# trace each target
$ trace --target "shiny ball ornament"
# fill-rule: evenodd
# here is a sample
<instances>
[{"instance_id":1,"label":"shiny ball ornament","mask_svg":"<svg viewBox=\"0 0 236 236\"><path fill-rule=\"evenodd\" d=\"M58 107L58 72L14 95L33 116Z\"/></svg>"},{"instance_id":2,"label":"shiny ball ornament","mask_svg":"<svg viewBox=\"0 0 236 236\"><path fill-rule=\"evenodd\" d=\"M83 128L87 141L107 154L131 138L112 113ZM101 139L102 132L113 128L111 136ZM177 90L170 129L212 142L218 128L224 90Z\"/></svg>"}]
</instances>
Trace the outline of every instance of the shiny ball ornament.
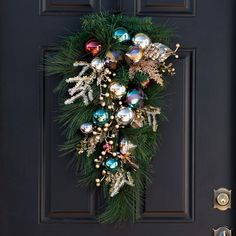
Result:
<instances>
[{"instance_id":1,"label":"shiny ball ornament","mask_svg":"<svg viewBox=\"0 0 236 236\"><path fill-rule=\"evenodd\" d=\"M80 131L85 134L88 134L93 132L93 127L92 123L88 123L90 122L86 123L83 123L80 127Z\"/></svg>"},{"instance_id":2,"label":"shiny ball ornament","mask_svg":"<svg viewBox=\"0 0 236 236\"><path fill-rule=\"evenodd\" d=\"M121 61L123 59L123 55L121 51L111 50L112 51L108 51L105 56L106 58L107 59L108 59L114 62Z\"/></svg>"},{"instance_id":3,"label":"shiny ball ornament","mask_svg":"<svg viewBox=\"0 0 236 236\"><path fill-rule=\"evenodd\" d=\"M119 160L117 158L109 157L110 158L106 159L105 163L105 167L110 171L112 172L117 170L119 166Z\"/></svg>"},{"instance_id":4,"label":"shiny ball ornament","mask_svg":"<svg viewBox=\"0 0 236 236\"><path fill-rule=\"evenodd\" d=\"M108 51L106 54L105 59L105 63L108 68L112 70L115 70L117 67L119 61L123 60L123 56L122 52L118 51L111 50L113 51Z\"/></svg>"},{"instance_id":5,"label":"shiny ball ornament","mask_svg":"<svg viewBox=\"0 0 236 236\"><path fill-rule=\"evenodd\" d=\"M101 108L97 110L93 113L93 123L98 126L102 126L106 124L109 120L109 115L108 111L102 108Z\"/></svg>"},{"instance_id":6,"label":"shiny ball ornament","mask_svg":"<svg viewBox=\"0 0 236 236\"><path fill-rule=\"evenodd\" d=\"M133 149L137 147L137 146L132 143L131 141L124 137L124 138L121 139L119 145L120 149L120 153L123 154L131 153Z\"/></svg>"},{"instance_id":7,"label":"shiny ball ornament","mask_svg":"<svg viewBox=\"0 0 236 236\"><path fill-rule=\"evenodd\" d=\"M143 49L144 49L151 44L151 40L150 39L146 34L142 33L139 33L135 35L132 39L132 41L134 44L135 45Z\"/></svg>"},{"instance_id":8,"label":"shiny ball ornament","mask_svg":"<svg viewBox=\"0 0 236 236\"><path fill-rule=\"evenodd\" d=\"M133 46L131 47L130 47L129 51L125 54L125 58L128 64L133 64L138 62L142 59L143 55L143 53L142 49L137 46Z\"/></svg>"},{"instance_id":9,"label":"shiny ball ornament","mask_svg":"<svg viewBox=\"0 0 236 236\"><path fill-rule=\"evenodd\" d=\"M91 61L91 65L95 70L100 71L104 68L104 61L97 57L96 57Z\"/></svg>"},{"instance_id":10,"label":"shiny ball ornament","mask_svg":"<svg viewBox=\"0 0 236 236\"><path fill-rule=\"evenodd\" d=\"M118 124L121 125L126 125L130 124L133 120L135 115L131 108L127 107L122 107L120 110L119 109L115 115L115 118Z\"/></svg>"},{"instance_id":11,"label":"shiny ball ornament","mask_svg":"<svg viewBox=\"0 0 236 236\"><path fill-rule=\"evenodd\" d=\"M118 83L117 82L113 82L113 84L112 82L109 88L112 98L117 99L121 99L126 93L126 88L125 86Z\"/></svg>"},{"instance_id":12,"label":"shiny ball ornament","mask_svg":"<svg viewBox=\"0 0 236 236\"><path fill-rule=\"evenodd\" d=\"M90 39L90 40L86 42L85 47L85 51L92 54L94 56L95 56L101 51L101 47L102 47L101 43L95 39Z\"/></svg>"},{"instance_id":13,"label":"shiny ball ornament","mask_svg":"<svg viewBox=\"0 0 236 236\"><path fill-rule=\"evenodd\" d=\"M118 40L120 42L126 42L130 40L130 36L128 32L125 28L121 27L115 29L113 34L113 38Z\"/></svg>"},{"instance_id":14,"label":"shiny ball ornament","mask_svg":"<svg viewBox=\"0 0 236 236\"><path fill-rule=\"evenodd\" d=\"M136 89L132 89L129 91L128 92L126 96L126 101L129 107L134 108L141 108L143 105L144 93L142 89L138 88Z\"/></svg>"}]
</instances>

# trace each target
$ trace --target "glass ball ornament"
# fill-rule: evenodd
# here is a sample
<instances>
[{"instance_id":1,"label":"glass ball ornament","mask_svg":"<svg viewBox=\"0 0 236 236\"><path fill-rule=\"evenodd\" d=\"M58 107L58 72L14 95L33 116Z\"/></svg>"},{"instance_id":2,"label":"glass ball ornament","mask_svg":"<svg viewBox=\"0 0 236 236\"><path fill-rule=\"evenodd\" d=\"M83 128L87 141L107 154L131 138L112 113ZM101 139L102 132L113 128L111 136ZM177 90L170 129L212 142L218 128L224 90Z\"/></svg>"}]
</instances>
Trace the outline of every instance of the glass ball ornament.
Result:
<instances>
[{"instance_id":1,"label":"glass ball ornament","mask_svg":"<svg viewBox=\"0 0 236 236\"><path fill-rule=\"evenodd\" d=\"M135 115L131 108L127 107L123 107L119 109L115 115L115 118L118 124L121 125L126 125L130 124L133 120Z\"/></svg>"},{"instance_id":2,"label":"glass ball ornament","mask_svg":"<svg viewBox=\"0 0 236 236\"><path fill-rule=\"evenodd\" d=\"M119 145L120 149L120 153L123 154L131 153L133 149L137 147L136 145L135 145L129 140L125 137L121 139Z\"/></svg>"},{"instance_id":3,"label":"glass ball ornament","mask_svg":"<svg viewBox=\"0 0 236 236\"><path fill-rule=\"evenodd\" d=\"M144 49L151 44L151 40L146 34L142 33L140 33L136 34L132 39L132 43L133 41L134 45L136 45L141 48Z\"/></svg>"},{"instance_id":4,"label":"glass ball ornament","mask_svg":"<svg viewBox=\"0 0 236 236\"><path fill-rule=\"evenodd\" d=\"M130 36L127 30L128 29L126 29L123 27L119 27L115 29L113 34L113 38L118 40L120 42L126 42L130 40Z\"/></svg>"},{"instance_id":5,"label":"glass ball ornament","mask_svg":"<svg viewBox=\"0 0 236 236\"><path fill-rule=\"evenodd\" d=\"M80 131L85 134L88 134L93 132L93 127L92 123L88 122L87 123L83 123L80 127Z\"/></svg>"},{"instance_id":6,"label":"glass ball ornament","mask_svg":"<svg viewBox=\"0 0 236 236\"><path fill-rule=\"evenodd\" d=\"M120 51L110 50L112 51L108 51L105 56L105 63L108 68L112 70L115 70L117 67L118 62L122 60L123 60L123 55L121 51Z\"/></svg>"},{"instance_id":7,"label":"glass ball ornament","mask_svg":"<svg viewBox=\"0 0 236 236\"><path fill-rule=\"evenodd\" d=\"M109 113L106 109L100 108L93 113L93 117L92 119L94 124L98 126L102 126L106 124L109 120Z\"/></svg>"},{"instance_id":8,"label":"glass ball ornament","mask_svg":"<svg viewBox=\"0 0 236 236\"><path fill-rule=\"evenodd\" d=\"M112 171L112 172L117 170L119 166L119 160L116 158L110 157L108 158L107 158L105 162L105 166L108 170Z\"/></svg>"},{"instance_id":9,"label":"glass ball ornament","mask_svg":"<svg viewBox=\"0 0 236 236\"><path fill-rule=\"evenodd\" d=\"M143 53L142 49L137 46L131 46L127 53L125 54L125 58L128 64L133 64L138 62L142 59L143 55Z\"/></svg>"},{"instance_id":10,"label":"glass ball ornament","mask_svg":"<svg viewBox=\"0 0 236 236\"><path fill-rule=\"evenodd\" d=\"M99 58L100 57L96 57L91 61L91 65L95 70L100 71L104 68L104 61Z\"/></svg>"},{"instance_id":11,"label":"glass ball ornament","mask_svg":"<svg viewBox=\"0 0 236 236\"><path fill-rule=\"evenodd\" d=\"M111 83L111 84L109 88L112 98L117 99L121 99L126 93L126 87L123 85L116 82L115 82Z\"/></svg>"},{"instance_id":12,"label":"glass ball ornament","mask_svg":"<svg viewBox=\"0 0 236 236\"><path fill-rule=\"evenodd\" d=\"M129 90L126 96L126 101L129 107L134 108L141 108L143 105L144 94L143 90L139 88L137 88Z\"/></svg>"},{"instance_id":13,"label":"glass ball ornament","mask_svg":"<svg viewBox=\"0 0 236 236\"><path fill-rule=\"evenodd\" d=\"M100 42L95 39L91 39L85 43L85 51L92 54L94 56L96 56L101 50L102 46Z\"/></svg>"}]
</instances>

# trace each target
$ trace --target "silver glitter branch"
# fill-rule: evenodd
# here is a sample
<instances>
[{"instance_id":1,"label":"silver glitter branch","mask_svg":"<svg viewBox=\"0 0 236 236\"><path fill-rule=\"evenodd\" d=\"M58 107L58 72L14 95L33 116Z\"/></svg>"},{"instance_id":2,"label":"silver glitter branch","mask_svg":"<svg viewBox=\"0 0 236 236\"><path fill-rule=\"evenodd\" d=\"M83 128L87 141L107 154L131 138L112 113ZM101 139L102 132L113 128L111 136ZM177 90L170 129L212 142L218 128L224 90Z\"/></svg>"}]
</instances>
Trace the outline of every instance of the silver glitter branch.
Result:
<instances>
[{"instance_id":1,"label":"silver glitter branch","mask_svg":"<svg viewBox=\"0 0 236 236\"><path fill-rule=\"evenodd\" d=\"M69 83L76 83L73 88L68 89L68 92L71 97L64 102L66 104L72 104L75 100L79 98L83 98L83 101L85 105L88 105L93 99L93 91L91 87L91 85L96 77L96 73L95 69L92 68L93 71L92 72L89 76L83 74L91 67L89 63L81 61L82 62L75 62L73 65L74 67L83 66L82 70L80 72L77 76L70 78L66 79L66 82Z\"/></svg>"},{"instance_id":2,"label":"silver glitter branch","mask_svg":"<svg viewBox=\"0 0 236 236\"><path fill-rule=\"evenodd\" d=\"M158 127L157 120L157 116L161 113L161 109L159 107L155 107L150 106L146 107L143 109L147 116L147 120L149 125L153 127L153 131L156 132Z\"/></svg>"},{"instance_id":3,"label":"silver glitter branch","mask_svg":"<svg viewBox=\"0 0 236 236\"><path fill-rule=\"evenodd\" d=\"M111 186L109 192L111 197L113 197L118 194L121 188L126 184L130 186L134 186L134 181L130 173L131 172L127 172L122 169L116 172L112 178L112 180L110 186Z\"/></svg>"}]
</instances>

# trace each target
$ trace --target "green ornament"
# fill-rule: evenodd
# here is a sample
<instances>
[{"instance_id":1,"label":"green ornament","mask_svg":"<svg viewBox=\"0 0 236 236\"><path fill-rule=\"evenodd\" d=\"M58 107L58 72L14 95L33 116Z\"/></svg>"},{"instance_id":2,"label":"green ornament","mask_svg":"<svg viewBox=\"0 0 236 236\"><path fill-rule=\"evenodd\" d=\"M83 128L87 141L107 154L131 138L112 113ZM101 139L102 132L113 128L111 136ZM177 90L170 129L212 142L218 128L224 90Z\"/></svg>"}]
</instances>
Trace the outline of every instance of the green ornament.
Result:
<instances>
[{"instance_id":1,"label":"green ornament","mask_svg":"<svg viewBox=\"0 0 236 236\"><path fill-rule=\"evenodd\" d=\"M100 108L94 112L93 115L93 122L95 125L102 126L108 122L110 118L108 111L102 108Z\"/></svg>"}]
</instances>

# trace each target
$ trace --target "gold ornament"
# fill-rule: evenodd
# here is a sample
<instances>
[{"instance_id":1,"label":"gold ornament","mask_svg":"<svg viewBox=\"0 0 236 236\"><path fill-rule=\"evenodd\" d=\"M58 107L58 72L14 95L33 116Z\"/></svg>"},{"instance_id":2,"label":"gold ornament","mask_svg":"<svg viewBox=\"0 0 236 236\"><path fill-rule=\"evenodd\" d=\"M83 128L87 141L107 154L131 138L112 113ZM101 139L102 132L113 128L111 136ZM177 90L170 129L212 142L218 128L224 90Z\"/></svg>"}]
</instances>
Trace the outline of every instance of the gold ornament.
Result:
<instances>
[{"instance_id":1,"label":"gold ornament","mask_svg":"<svg viewBox=\"0 0 236 236\"><path fill-rule=\"evenodd\" d=\"M145 118L142 113L142 112L138 110L135 112L135 116L132 122L131 121L131 126L134 128L139 128L143 127L145 119Z\"/></svg>"},{"instance_id":2,"label":"gold ornament","mask_svg":"<svg viewBox=\"0 0 236 236\"><path fill-rule=\"evenodd\" d=\"M134 46L130 47L129 51L125 54L125 58L127 62L129 65L134 64L138 62L142 59L143 55L143 53L142 49L137 46Z\"/></svg>"}]
</instances>

